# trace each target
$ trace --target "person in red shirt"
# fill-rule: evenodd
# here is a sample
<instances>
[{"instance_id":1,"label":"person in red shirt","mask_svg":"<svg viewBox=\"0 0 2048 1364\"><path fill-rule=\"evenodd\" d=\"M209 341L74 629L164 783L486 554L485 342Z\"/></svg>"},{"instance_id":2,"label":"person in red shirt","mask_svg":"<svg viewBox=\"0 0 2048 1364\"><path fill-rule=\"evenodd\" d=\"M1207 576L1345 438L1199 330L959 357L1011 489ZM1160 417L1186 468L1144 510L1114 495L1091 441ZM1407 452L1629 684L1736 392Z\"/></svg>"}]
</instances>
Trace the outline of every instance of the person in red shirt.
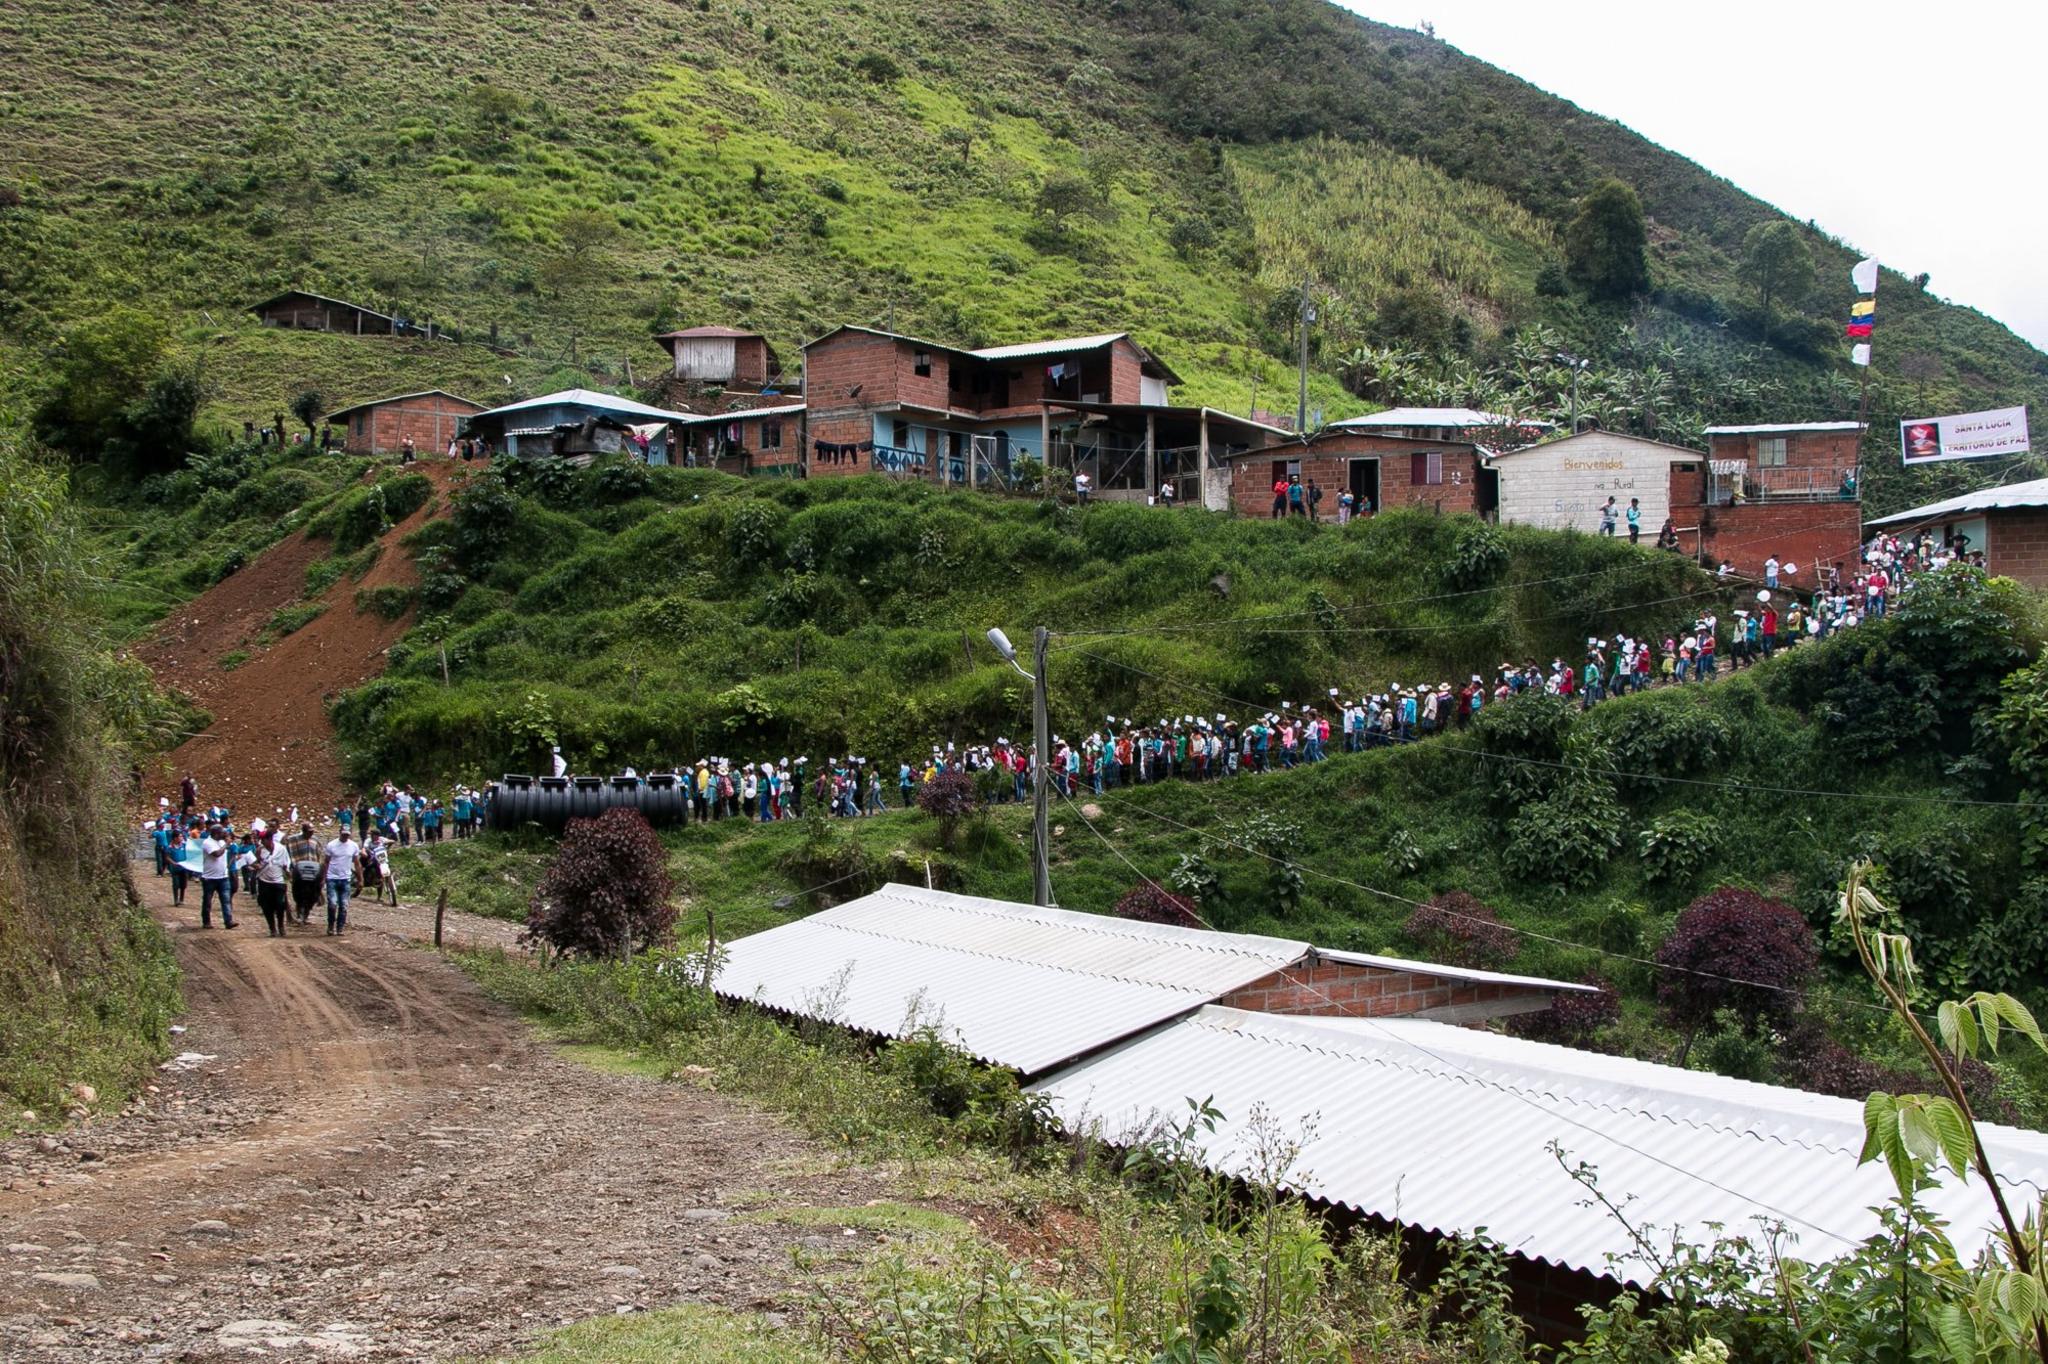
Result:
<instances>
[{"instance_id":1,"label":"person in red shirt","mask_svg":"<svg viewBox=\"0 0 2048 1364\"><path fill-rule=\"evenodd\" d=\"M1273 498L1271 519L1283 519L1287 514L1288 482L1284 477L1275 481L1272 490Z\"/></svg>"},{"instance_id":2,"label":"person in red shirt","mask_svg":"<svg viewBox=\"0 0 2048 1364\"><path fill-rule=\"evenodd\" d=\"M1775 648L1778 625L1778 614L1774 604L1765 604L1760 620L1762 648L1765 659L1772 657Z\"/></svg>"}]
</instances>

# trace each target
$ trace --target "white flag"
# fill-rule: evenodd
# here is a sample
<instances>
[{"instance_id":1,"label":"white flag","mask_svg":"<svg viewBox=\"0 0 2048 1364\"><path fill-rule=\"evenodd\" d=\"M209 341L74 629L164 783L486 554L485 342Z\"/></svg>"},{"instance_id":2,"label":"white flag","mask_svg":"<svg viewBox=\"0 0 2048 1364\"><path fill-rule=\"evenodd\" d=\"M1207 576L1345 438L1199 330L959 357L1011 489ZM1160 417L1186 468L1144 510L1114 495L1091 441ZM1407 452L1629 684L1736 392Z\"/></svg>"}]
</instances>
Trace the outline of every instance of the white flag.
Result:
<instances>
[{"instance_id":1,"label":"white flag","mask_svg":"<svg viewBox=\"0 0 2048 1364\"><path fill-rule=\"evenodd\" d=\"M1859 366L1868 366L1870 362L1870 356L1871 348L1869 342L1857 343L1852 348L1852 363Z\"/></svg>"},{"instance_id":2,"label":"white flag","mask_svg":"<svg viewBox=\"0 0 2048 1364\"><path fill-rule=\"evenodd\" d=\"M1878 262L1875 257L1862 260L1852 270L1851 274L1853 286L1859 295L1871 295L1875 293L1878 279Z\"/></svg>"}]
</instances>

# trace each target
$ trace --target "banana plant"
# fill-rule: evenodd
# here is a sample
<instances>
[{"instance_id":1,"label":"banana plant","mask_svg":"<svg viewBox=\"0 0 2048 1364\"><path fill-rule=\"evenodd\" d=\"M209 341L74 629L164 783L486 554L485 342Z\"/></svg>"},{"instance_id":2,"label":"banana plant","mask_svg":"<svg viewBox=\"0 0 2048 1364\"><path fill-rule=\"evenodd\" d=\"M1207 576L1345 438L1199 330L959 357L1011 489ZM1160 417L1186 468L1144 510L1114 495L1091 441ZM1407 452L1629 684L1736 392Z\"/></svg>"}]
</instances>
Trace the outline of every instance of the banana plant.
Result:
<instances>
[{"instance_id":1,"label":"banana plant","mask_svg":"<svg viewBox=\"0 0 2048 1364\"><path fill-rule=\"evenodd\" d=\"M1994 1171L1959 1071L1962 1062L1996 1050L2009 1031L2048 1053L2041 1029L2023 1003L2008 994L1982 991L1936 1006L1936 1036L1928 1032L1910 999L1918 984L1910 936L1885 928L1895 917L1869 886L1870 864L1861 860L1851 867L1837 917L1849 932L1862 966L1933 1067L1945 1093L1939 1095L1871 1093L1864 1108L1865 1143L1858 1162L1884 1161L1905 1201L1934 1180L1943 1166L1967 1185L1973 1174L1982 1179L2002 1226L2000 1252L1989 1255L1975 1269L1976 1283L1968 1298L1939 1306L1934 1324L1944 1346L1962 1364L1998 1364L2034 1356L2048 1364L2048 1284L2043 1280L2044 1236L2038 1208L2029 1208L2023 1222L2016 1219Z\"/></svg>"}]
</instances>

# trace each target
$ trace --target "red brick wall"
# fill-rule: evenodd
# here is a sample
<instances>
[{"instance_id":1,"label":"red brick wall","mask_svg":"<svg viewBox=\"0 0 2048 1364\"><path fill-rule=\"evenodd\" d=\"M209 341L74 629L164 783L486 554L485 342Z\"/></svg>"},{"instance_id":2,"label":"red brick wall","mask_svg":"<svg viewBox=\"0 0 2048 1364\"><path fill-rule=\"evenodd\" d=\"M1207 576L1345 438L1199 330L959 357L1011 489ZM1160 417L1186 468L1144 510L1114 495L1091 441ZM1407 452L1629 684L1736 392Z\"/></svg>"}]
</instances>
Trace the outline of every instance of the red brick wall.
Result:
<instances>
[{"instance_id":1,"label":"red brick wall","mask_svg":"<svg viewBox=\"0 0 2048 1364\"><path fill-rule=\"evenodd\" d=\"M802 414L786 414L778 418L757 418L742 422L742 443L750 455L750 467L755 470L787 467L799 463L804 450L805 434ZM772 424L778 427L779 443L772 445L766 441L766 428Z\"/></svg>"},{"instance_id":2,"label":"red brick wall","mask_svg":"<svg viewBox=\"0 0 2048 1364\"><path fill-rule=\"evenodd\" d=\"M897 343L888 338L857 332L842 332L814 344L806 353L808 402L814 415L829 415L890 405L898 400L898 373L908 371L907 357L899 367ZM849 396L856 386L862 391L856 396Z\"/></svg>"},{"instance_id":3,"label":"red brick wall","mask_svg":"<svg viewBox=\"0 0 2048 1364\"><path fill-rule=\"evenodd\" d=\"M923 348L912 342L900 341L895 343L898 372L896 383L899 399L903 403L944 410L953 403L949 385L949 369L959 358L937 348ZM914 369L915 357L924 354L930 361L928 375L917 375Z\"/></svg>"},{"instance_id":4,"label":"red brick wall","mask_svg":"<svg viewBox=\"0 0 2048 1364\"><path fill-rule=\"evenodd\" d=\"M1416 505L1446 512L1473 512L1476 508L1478 457L1475 446L1416 441L1347 432L1300 444L1285 444L1232 458L1232 505L1243 515L1270 516L1275 463L1299 462L1303 484L1313 481L1323 487L1322 517L1335 519L1338 495L1348 486L1350 461L1357 458L1379 459L1379 509ZM1440 453L1442 484L1417 483L1413 478L1414 455Z\"/></svg>"},{"instance_id":5,"label":"red brick wall","mask_svg":"<svg viewBox=\"0 0 2048 1364\"><path fill-rule=\"evenodd\" d=\"M758 389L769 379L767 357L768 348L765 339L758 337L746 337L735 340L734 384L751 386Z\"/></svg>"},{"instance_id":6,"label":"red brick wall","mask_svg":"<svg viewBox=\"0 0 2048 1364\"><path fill-rule=\"evenodd\" d=\"M485 409L474 403L439 395L430 395L372 405L350 414L343 430L343 449L355 454L395 453L401 449L404 438L410 434L419 453L445 452L448 441L456 435L463 419Z\"/></svg>"},{"instance_id":7,"label":"red brick wall","mask_svg":"<svg viewBox=\"0 0 2048 1364\"><path fill-rule=\"evenodd\" d=\"M1861 542L1861 504L1854 501L1804 502L1752 502L1730 507L1701 508L1696 476L1685 490L1689 505L1673 500L1672 517L1678 526L1700 526L1704 561L1712 567L1726 558L1740 574L1762 576L1764 561L1770 556L1799 565L1796 585L1810 590L1816 583L1815 568L1839 562L1852 569L1857 560ZM1681 544L1688 552L1693 548L1694 536L1681 534ZM1674 496L1679 490L1680 476L1673 476Z\"/></svg>"},{"instance_id":8,"label":"red brick wall","mask_svg":"<svg viewBox=\"0 0 2048 1364\"><path fill-rule=\"evenodd\" d=\"M1986 516L1987 539L1986 562L1990 572L2011 577L2032 587L2048 587L2048 509L2032 508L1991 510Z\"/></svg>"},{"instance_id":9,"label":"red brick wall","mask_svg":"<svg viewBox=\"0 0 2048 1364\"><path fill-rule=\"evenodd\" d=\"M1142 360L1137 347L1127 339L1120 339L1112 344L1108 400L1115 403L1137 403L1142 401Z\"/></svg>"},{"instance_id":10,"label":"red brick wall","mask_svg":"<svg viewBox=\"0 0 2048 1364\"><path fill-rule=\"evenodd\" d=\"M823 417L814 411L806 414L803 433L804 457L809 460L809 473L812 478L846 476L872 472L872 465L868 456L843 457L839 463L822 462L815 454L815 446L819 441L836 445L855 444L872 440L875 422L871 414L859 412Z\"/></svg>"},{"instance_id":11,"label":"red brick wall","mask_svg":"<svg viewBox=\"0 0 2048 1364\"><path fill-rule=\"evenodd\" d=\"M1380 1017L1403 1016L1445 1007L1523 1001L1547 1006L1551 992L1528 987L1461 981L1347 963L1321 961L1314 964L1294 966L1255 981L1216 1001L1223 1006L1277 1014Z\"/></svg>"}]
</instances>

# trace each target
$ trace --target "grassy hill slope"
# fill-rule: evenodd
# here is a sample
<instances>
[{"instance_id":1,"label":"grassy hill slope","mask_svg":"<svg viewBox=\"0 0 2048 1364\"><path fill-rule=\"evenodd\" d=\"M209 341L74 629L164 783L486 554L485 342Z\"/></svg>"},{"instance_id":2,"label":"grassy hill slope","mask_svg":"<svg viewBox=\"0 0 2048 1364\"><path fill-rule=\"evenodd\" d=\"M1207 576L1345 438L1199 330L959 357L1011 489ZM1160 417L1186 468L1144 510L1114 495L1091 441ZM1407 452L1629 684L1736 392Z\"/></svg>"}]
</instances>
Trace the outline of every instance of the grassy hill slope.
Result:
<instances>
[{"instance_id":1,"label":"grassy hill slope","mask_svg":"<svg viewBox=\"0 0 2048 1364\"><path fill-rule=\"evenodd\" d=\"M164 312L205 367L216 417L264 420L309 381L335 401L430 385L487 398L570 381L643 379L662 363L648 336L663 325L712 320L754 324L785 348L839 321L878 322L965 343L1132 326L1189 378L1183 398L1241 410L1291 390L1292 291L1306 274L1324 295L1312 406L1335 418L1367 405L1337 383L1354 346L1412 340L1398 296L1416 286L1441 296L1461 328L1436 382L1467 390L1532 326L1633 373L1659 367L1696 398L1645 417L1639 399L1600 408L1609 421L1683 431L1703 418L1840 416L1854 405L1835 327L1853 251L1812 232L1822 283L1759 351L1733 267L1743 231L1773 211L1698 167L1421 35L1362 22L1320 0L992 4L942 9L878 0L849 11L807 0L443 5L150 5L110 11L60 0L9 0L0 27L25 77L0 103L0 366L30 391L40 383L33 361L110 300ZM2033 399L2048 393L2043 357L1994 323L1888 275L1877 410ZM1653 294L1633 308L1535 289L1577 195L1609 172L1638 186L1652 219ZM384 304L515 347L509 359L479 348L261 334L240 310L293 284ZM1740 366L1772 381L1754 394L1717 380ZM1901 497L1972 472L1947 470L1900 487Z\"/></svg>"}]
</instances>

